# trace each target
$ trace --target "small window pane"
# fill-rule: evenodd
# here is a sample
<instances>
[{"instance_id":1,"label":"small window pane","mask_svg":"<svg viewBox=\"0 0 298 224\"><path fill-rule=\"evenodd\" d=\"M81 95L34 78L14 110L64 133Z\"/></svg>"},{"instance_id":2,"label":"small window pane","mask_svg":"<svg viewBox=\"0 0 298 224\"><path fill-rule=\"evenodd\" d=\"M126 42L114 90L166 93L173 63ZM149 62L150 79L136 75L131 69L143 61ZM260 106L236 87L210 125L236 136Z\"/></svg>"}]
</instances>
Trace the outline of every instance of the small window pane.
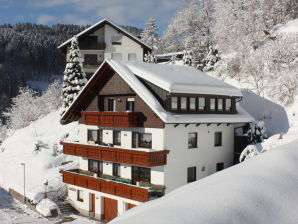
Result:
<instances>
[{"instance_id":1,"label":"small window pane","mask_svg":"<svg viewBox=\"0 0 298 224\"><path fill-rule=\"evenodd\" d=\"M177 110L178 100L178 98L176 97L171 97L171 109L173 110Z\"/></svg>"},{"instance_id":2,"label":"small window pane","mask_svg":"<svg viewBox=\"0 0 298 224\"><path fill-rule=\"evenodd\" d=\"M230 111L231 109L231 99L226 99L225 102L225 109L226 111Z\"/></svg>"},{"instance_id":3,"label":"small window pane","mask_svg":"<svg viewBox=\"0 0 298 224\"><path fill-rule=\"evenodd\" d=\"M181 97L181 110L186 110L187 108L187 98L185 97Z\"/></svg>"},{"instance_id":4,"label":"small window pane","mask_svg":"<svg viewBox=\"0 0 298 224\"><path fill-rule=\"evenodd\" d=\"M210 110L215 110L215 100L216 99L212 98L210 100Z\"/></svg>"},{"instance_id":5,"label":"small window pane","mask_svg":"<svg viewBox=\"0 0 298 224\"><path fill-rule=\"evenodd\" d=\"M205 110L205 98L203 97L199 97L199 102L198 109L201 110Z\"/></svg>"},{"instance_id":6,"label":"small window pane","mask_svg":"<svg viewBox=\"0 0 298 224\"><path fill-rule=\"evenodd\" d=\"M222 132L215 132L214 139L215 143L213 144L216 146L222 146Z\"/></svg>"},{"instance_id":7,"label":"small window pane","mask_svg":"<svg viewBox=\"0 0 298 224\"><path fill-rule=\"evenodd\" d=\"M136 148L139 147L139 133L135 132L133 132L132 135L132 148Z\"/></svg>"},{"instance_id":8,"label":"small window pane","mask_svg":"<svg viewBox=\"0 0 298 224\"><path fill-rule=\"evenodd\" d=\"M140 136L140 142L139 140L140 147L148 148L152 148L152 134L150 133L143 133L139 134Z\"/></svg>"},{"instance_id":9,"label":"small window pane","mask_svg":"<svg viewBox=\"0 0 298 224\"><path fill-rule=\"evenodd\" d=\"M94 144L96 143L97 145L98 137L98 130L88 130L88 136L87 138L88 144Z\"/></svg>"},{"instance_id":10,"label":"small window pane","mask_svg":"<svg viewBox=\"0 0 298 224\"><path fill-rule=\"evenodd\" d=\"M119 131L114 131L113 134L113 144L116 145L120 145L121 143L121 132Z\"/></svg>"},{"instance_id":11,"label":"small window pane","mask_svg":"<svg viewBox=\"0 0 298 224\"><path fill-rule=\"evenodd\" d=\"M89 171L94 172L96 172L97 173L99 169L99 162L95 160L89 160Z\"/></svg>"},{"instance_id":12,"label":"small window pane","mask_svg":"<svg viewBox=\"0 0 298 224\"><path fill-rule=\"evenodd\" d=\"M136 61L137 59L137 57L135 53L129 53L128 56L128 60L131 61Z\"/></svg>"},{"instance_id":13,"label":"small window pane","mask_svg":"<svg viewBox=\"0 0 298 224\"><path fill-rule=\"evenodd\" d=\"M218 99L218 110L221 111L223 110L223 99Z\"/></svg>"},{"instance_id":14,"label":"small window pane","mask_svg":"<svg viewBox=\"0 0 298 224\"><path fill-rule=\"evenodd\" d=\"M122 59L122 54L120 53L112 53L112 59L121 61Z\"/></svg>"},{"instance_id":15,"label":"small window pane","mask_svg":"<svg viewBox=\"0 0 298 224\"><path fill-rule=\"evenodd\" d=\"M189 133L188 136L188 148L197 148L197 133Z\"/></svg>"},{"instance_id":16,"label":"small window pane","mask_svg":"<svg viewBox=\"0 0 298 224\"><path fill-rule=\"evenodd\" d=\"M115 177L119 177L120 175L120 164L116 163L113 163L113 176Z\"/></svg>"},{"instance_id":17,"label":"small window pane","mask_svg":"<svg viewBox=\"0 0 298 224\"><path fill-rule=\"evenodd\" d=\"M134 98L127 98L126 107L126 111L128 111L133 112L134 110Z\"/></svg>"},{"instance_id":18,"label":"small window pane","mask_svg":"<svg viewBox=\"0 0 298 224\"><path fill-rule=\"evenodd\" d=\"M195 103L196 105L196 98L192 97L190 97L190 110L195 110L196 107Z\"/></svg>"},{"instance_id":19,"label":"small window pane","mask_svg":"<svg viewBox=\"0 0 298 224\"><path fill-rule=\"evenodd\" d=\"M189 167L187 170L187 183L193 182L196 181L196 167Z\"/></svg>"}]
</instances>

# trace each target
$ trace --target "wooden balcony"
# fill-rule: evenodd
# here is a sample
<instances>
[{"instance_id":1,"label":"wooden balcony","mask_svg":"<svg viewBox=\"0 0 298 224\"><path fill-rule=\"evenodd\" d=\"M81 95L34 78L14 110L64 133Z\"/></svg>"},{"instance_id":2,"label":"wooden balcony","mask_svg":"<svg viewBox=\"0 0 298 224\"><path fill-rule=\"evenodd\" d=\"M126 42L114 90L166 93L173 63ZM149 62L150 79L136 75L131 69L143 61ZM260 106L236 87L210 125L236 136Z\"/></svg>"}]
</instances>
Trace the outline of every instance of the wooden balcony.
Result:
<instances>
[{"instance_id":1,"label":"wooden balcony","mask_svg":"<svg viewBox=\"0 0 298 224\"><path fill-rule=\"evenodd\" d=\"M167 164L167 154L170 152L167 150L158 151L152 152L147 152L135 150L129 150L110 147L97 145L90 145L74 143L62 142L59 144L63 145L63 153L65 154L93 159L121 163L134 165L146 167L162 166Z\"/></svg>"},{"instance_id":2,"label":"wooden balcony","mask_svg":"<svg viewBox=\"0 0 298 224\"><path fill-rule=\"evenodd\" d=\"M80 43L79 46L80 44L80 49L83 50L105 50L106 48L106 43Z\"/></svg>"},{"instance_id":3,"label":"wooden balcony","mask_svg":"<svg viewBox=\"0 0 298 224\"><path fill-rule=\"evenodd\" d=\"M63 176L63 182L69 184L89 189L121 197L142 202L145 202L149 200L150 194L149 189L141 187L137 187L132 185L127 184L123 184L118 182L106 180L102 178L94 177L87 174L88 172L76 169L77 170L61 171L60 172Z\"/></svg>"},{"instance_id":4,"label":"wooden balcony","mask_svg":"<svg viewBox=\"0 0 298 224\"><path fill-rule=\"evenodd\" d=\"M104 126L109 127L127 127L125 128L132 127L138 127L140 126L141 114L140 112L81 112L82 115L85 116L85 124L88 125Z\"/></svg>"}]
</instances>

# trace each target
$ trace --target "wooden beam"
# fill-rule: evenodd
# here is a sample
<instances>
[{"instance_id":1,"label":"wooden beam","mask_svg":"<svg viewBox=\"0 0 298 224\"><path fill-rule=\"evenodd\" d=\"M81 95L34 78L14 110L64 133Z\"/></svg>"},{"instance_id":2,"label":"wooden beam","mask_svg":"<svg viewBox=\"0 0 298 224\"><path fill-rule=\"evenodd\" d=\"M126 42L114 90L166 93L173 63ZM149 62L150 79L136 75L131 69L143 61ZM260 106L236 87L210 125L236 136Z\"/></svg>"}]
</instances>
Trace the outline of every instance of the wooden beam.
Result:
<instances>
[{"instance_id":1,"label":"wooden beam","mask_svg":"<svg viewBox=\"0 0 298 224\"><path fill-rule=\"evenodd\" d=\"M217 126L220 126L221 124L222 123L218 123Z\"/></svg>"},{"instance_id":2,"label":"wooden beam","mask_svg":"<svg viewBox=\"0 0 298 224\"><path fill-rule=\"evenodd\" d=\"M185 124L185 127L189 126L189 124Z\"/></svg>"},{"instance_id":3,"label":"wooden beam","mask_svg":"<svg viewBox=\"0 0 298 224\"><path fill-rule=\"evenodd\" d=\"M211 125L213 123L207 123L207 125L206 123L207 127Z\"/></svg>"},{"instance_id":4,"label":"wooden beam","mask_svg":"<svg viewBox=\"0 0 298 224\"><path fill-rule=\"evenodd\" d=\"M195 125L197 126L196 127L200 126L202 124L199 123Z\"/></svg>"},{"instance_id":5,"label":"wooden beam","mask_svg":"<svg viewBox=\"0 0 298 224\"><path fill-rule=\"evenodd\" d=\"M179 124L175 124L174 127L177 128L175 127L179 126Z\"/></svg>"}]
</instances>

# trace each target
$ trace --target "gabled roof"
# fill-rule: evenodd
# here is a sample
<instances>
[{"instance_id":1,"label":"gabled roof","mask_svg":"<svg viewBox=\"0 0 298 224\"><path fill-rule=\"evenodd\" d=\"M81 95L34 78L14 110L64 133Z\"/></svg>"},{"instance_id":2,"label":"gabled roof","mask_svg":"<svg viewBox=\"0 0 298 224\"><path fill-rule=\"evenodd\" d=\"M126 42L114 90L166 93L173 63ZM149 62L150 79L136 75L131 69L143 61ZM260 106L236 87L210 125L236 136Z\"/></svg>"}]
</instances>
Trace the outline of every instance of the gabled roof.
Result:
<instances>
[{"instance_id":1,"label":"gabled roof","mask_svg":"<svg viewBox=\"0 0 298 224\"><path fill-rule=\"evenodd\" d=\"M107 59L102 64L98 69L93 75L84 87L70 106L63 116L61 120L70 120L67 118L71 117L71 113L73 113L77 110L80 110L83 100L78 100L85 94L92 93L92 86L95 81L101 78L100 71L104 69L107 65L114 70L142 99L154 112L163 122L168 123L240 123L251 122L253 119L249 114L238 105L237 108L237 114L176 114L165 110L159 102L154 96L142 83L137 77L130 69L127 62L123 62ZM181 68L186 68L186 72L187 70L186 66ZM217 91L213 94L217 95ZM181 75L188 75L185 73Z\"/></svg>"},{"instance_id":2,"label":"gabled roof","mask_svg":"<svg viewBox=\"0 0 298 224\"><path fill-rule=\"evenodd\" d=\"M140 44L144 47L150 50L152 50L152 48L146 44L146 43L141 40L124 29L112 22L106 19L104 19L95 24L82 31L76 35L78 38L82 37L107 24L111 26L115 29ZM70 44L73 37L72 37L57 47L60 48L58 49L66 47L69 43Z\"/></svg>"}]
</instances>

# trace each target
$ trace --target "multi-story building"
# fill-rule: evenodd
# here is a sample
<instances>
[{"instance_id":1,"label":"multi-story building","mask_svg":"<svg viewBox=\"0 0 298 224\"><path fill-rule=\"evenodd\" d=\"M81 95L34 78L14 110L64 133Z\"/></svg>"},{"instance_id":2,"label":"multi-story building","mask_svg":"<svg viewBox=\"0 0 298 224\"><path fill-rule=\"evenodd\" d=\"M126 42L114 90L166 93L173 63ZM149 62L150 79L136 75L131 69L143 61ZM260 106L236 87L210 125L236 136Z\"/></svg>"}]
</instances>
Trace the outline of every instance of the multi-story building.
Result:
<instances>
[{"instance_id":1,"label":"multi-story building","mask_svg":"<svg viewBox=\"0 0 298 224\"><path fill-rule=\"evenodd\" d=\"M251 122L252 117L236 104L242 97L240 90L190 67L183 66L152 64L141 62L118 61L107 59L96 71L71 105L62 118L63 122L79 120L79 142L62 142L64 153L80 157L80 169L63 171L63 181L69 185L68 197L73 206L83 214L94 216L99 219L110 220L139 204L164 195L178 187L206 176L233 165L234 149L234 128L236 124Z\"/></svg>"},{"instance_id":2,"label":"multi-story building","mask_svg":"<svg viewBox=\"0 0 298 224\"><path fill-rule=\"evenodd\" d=\"M129 61L143 61L145 54L153 50L145 43L138 38L119 26L106 19L105 19L93 25L76 35L78 39L80 50L82 57L84 70L88 78L91 76L105 59L111 59ZM69 59L69 49L71 42L72 38L69 39L57 47L66 55L66 63Z\"/></svg>"}]
</instances>

